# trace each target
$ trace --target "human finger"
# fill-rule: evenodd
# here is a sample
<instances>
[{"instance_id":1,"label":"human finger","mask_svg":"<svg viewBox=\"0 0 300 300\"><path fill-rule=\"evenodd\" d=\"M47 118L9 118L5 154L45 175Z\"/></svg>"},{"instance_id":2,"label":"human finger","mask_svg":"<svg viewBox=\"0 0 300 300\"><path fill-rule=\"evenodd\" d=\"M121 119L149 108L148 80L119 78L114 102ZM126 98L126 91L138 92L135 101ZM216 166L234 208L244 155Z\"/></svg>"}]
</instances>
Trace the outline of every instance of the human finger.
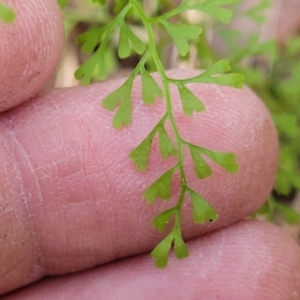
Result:
<instances>
[{"instance_id":1,"label":"human finger","mask_svg":"<svg viewBox=\"0 0 300 300\"><path fill-rule=\"evenodd\" d=\"M299 275L300 263L300 250L296 242L273 225L255 221L244 221L188 242L191 256L183 261L179 261L172 257L168 266L165 270L160 270L154 267L148 254L122 260L88 271L67 276L48 278L38 283L6 296L2 300L25 300L72 299L76 300L113 299L150 299L179 299L194 300L198 299L207 300L215 299L224 300L235 300L239 299L248 300L266 300L299 299L300 291L300 279Z\"/></svg>"},{"instance_id":2,"label":"human finger","mask_svg":"<svg viewBox=\"0 0 300 300\"><path fill-rule=\"evenodd\" d=\"M163 102L158 100L154 106L140 105L141 82L137 81L133 90L133 123L128 128L118 131L111 127L112 114L101 108L101 99L122 82L118 80L87 87L52 91L2 115L1 126L1 178L6 184L2 186L1 195L2 216L0 220L0 236L4 237L1 242L0 270L1 274L0 291L5 292L37 280L45 275L62 274L86 269L119 258L149 251L164 237L155 231L150 220L161 211L175 204L180 190L179 176L175 176L172 187L173 197L170 202L156 202L150 207L143 198L143 191L161 174L176 163L176 158L161 159L156 139L149 160L149 169L144 173L138 172L128 157L129 152L144 139L165 111ZM276 171L278 148L276 133L270 115L259 99L247 87L241 90L225 87L195 84L190 87L206 106L206 111L191 118L183 115L179 96L174 87L172 94L175 115L181 134L187 141L218 151L231 151L236 153L240 167L239 173L232 175L210 162L214 176L201 181L196 178L191 158L186 152L185 168L188 184L212 204L221 216L216 223L202 226L193 224L191 204L187 201L182 214L182 226L184 238L188 239L237 221L255 211L265 200L272 187ZM171 71L172 76L192 76L195 72Z\"/></svg>"}]
</instances>

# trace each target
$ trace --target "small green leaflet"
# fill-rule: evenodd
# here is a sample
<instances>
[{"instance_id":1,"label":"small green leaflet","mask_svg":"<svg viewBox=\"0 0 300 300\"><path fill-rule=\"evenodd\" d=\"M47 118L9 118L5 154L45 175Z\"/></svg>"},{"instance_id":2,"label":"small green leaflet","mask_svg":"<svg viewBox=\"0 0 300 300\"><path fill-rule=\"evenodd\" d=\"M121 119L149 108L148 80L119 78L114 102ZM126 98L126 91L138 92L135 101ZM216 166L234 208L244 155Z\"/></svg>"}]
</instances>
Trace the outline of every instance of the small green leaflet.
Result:
<instances>
[{"instance_id":1,"label":"small green leaflet","mask_svg":"<svg viewBox=\"0 0 300 300\"><path fill-rule=\"evenodd\" d=\"M298 136L299 132L298 124L296 115L284 113L273 113L273 115L272 116L277 128L279 132L283 133L289 137L291 138L295 138Z\"/></svg>"},{"instance_id":2,"label":"small green leaflet","mask_svg":"<svg viewBox=\"0 0 300 300\"><path fill-rule=\"evenodd\" d=\"M287 47L287 51L289 56L293 56L298 55L298 54L300 51L300 37L298 36L291 38L288 42Z\"/></svg>"},{"instance_id":3,"label":"small green leaflet","mask_svg":"<svg viewBox=\"0 0 300 300\"><path fill-rule=\"evenodd\" d=\"M121 127L125 125L129 125L131 122L131 90L133 82L133 78L129 77L125 83L120 87L118 89L111 93L103 100L102 105L105 108L110 111L114 110L119 103L120 105L115 116L114 115L113 124L116 129L120 129Z\"/></svg>"},{"instance_id":4,"label":"small green leaflet","mask_svg":"<svg viewBox=\"0 0 300 300\"><path fill-rule=\"evenodd\" d=\"M207 221L213 222L217 220L218 216L217 212L214 209L206 200L197 193L191 189L187 189L190 195L191 201L193 205L193 214L194 222L198 224L203 224Z\"/></svg>"},{"instance_id":5,"label":"small green leaflet","mask_svg":"<svg viewBox=\"0 0 300 300\"><path fill-rule=\"evenodd\" d=\"M69 0L57 0L59 5L61 9L64 9L68 4Z\"/></svg>"},{"instance_id":6,"label":"small green leaflet","mask_svg":"<svg viewBox=\"0 0 300 300\"><path fill-rule=\"evenodd\" d=\"M10 8L6 5L1 2L0 3L0 20L2 20L6 23L11 23L15 20L16 16L15 12Z\"/></svg>"},{"instance_id":7,"label":"small green leaflet","mask_svg":"<svg viewBox=\"0 0 300 300\"><path fill-rule=\"evenodd\" d=\"M172 234L170 234L160 242L151 253L151 255L155 262L155 265L160 268L164 268L167 266L168 260L168 255L172 246L172 243L174 238Z\"/></svg>"},{"instance_id":8,"label":"small green leaflet","mask_svg":"<svg viewBox=\"0 0 300 300\"><path fill-rule=\"evenodd\" d=\"M291 172L286 172L286 170L281 170L283 169L279 167L279 171L276 178L275 187L277 192L283 195L288 195L291 190L292 190L293 186L292 181L291 183L291 178L294 174Z\"/></svg>"},{"instance_id":9,"label":"small green leaflet","mask_svg":"<svg viewBox=\"0 0 300 300\"><path fill-rule=\"evenodd\" d=\"M176 208L173 208L166 210L161 213L155 217L152 221L153 226L159 231L161 232L164 231L166 226L169 222L171 218L176 212Z\"/></svg>"},{"instance_id":10,"label":"small green leaflet","mask_svg":"<svg viewBox=\"0 0 300 300\"><path fill-rule=\"evenodd\" d=\"M106 0L91 0L95 3L97 3L101 5L105 5L106 4Z\"/></svg>"},{"instance_id":11,"label":"small green leaflet","mask_svg":"<svg viewBox=\"0 0 300 300\"><path fill-rule=\"evenodd\" d=\"M166 131L163 123L157 126L157 130L159 134L159 145L161 154L163 158L167 158L171 156L177 155L177 151L173 144L173 143L170 138Z\"/></svg>"},{"instance_id":12,"label":"small green leaflet","mask_svg":"<svg viewBox=\"0 0 300 300\"><path fill-rule=\"evenodd\" d=\"M131 123L131 112L132 110L131 94L130 92L126 92L124 95L120 105L115 116L114 117L113 121L113 125L116 129L120 129L124 126L132 124Z\"/></svg>"},{"instance_id":13,"label":"small green leaflet","mask_svg":"<svg viewBox=\"0 0 300 300\"><path fill-rule=\"evenodd\" d=\"M190 46L189 45L188 40L194 39L198 38L202 31L202 28L198 26L194 25L178 24L173 24L164 20L159 21L165 28L172 38L180 55L182 56L186 56L189 51Z\"/></svg>"},{"instance_id":14,"label":"small green leaflet","mask_svg":"<svg viewBox=\"0 0 300 300\"><path fill-rule=\"evenodd\" d=\"M98 76L102 79L106 78L107 74L105 66L105 46L101 45L93 55L83 64L77 69L75 73L75 77L77 80L81 80L82 84L85 85L89 85L93 76L93 73L97 67L98 72Z\"/></svg>"},{"instance_id":15,"label":"small green leaflet","mask_svg":"<svg viewBox=\"0 0 300 300\"><path fill-rule=\"evenodd\" d=\"M140 171L144 171L147 169L148 163L148 158L150 153L152 142L155 134L151 133L139 144L140 145L130 152L130 158L135 164L136 162L136 168Z\"/></svg>"},{"instance_id":16,"label":"small green leaflet","mask_svg":"<svg viewBox=\"0 0 300 300\"><path fill-rule=\"evenodd\" d=\"M197 96L194 95L189 89L182 85L178 85L178 89L183 107L184 113L189 116L191 116L195 110L195 112L202 112L205 110L205 106L204 105Z\"/></svg>"},{"instance_id":17,"label":"small green leaflet","mask_svg":"<svg viewBox=\"0 0 300 300\"><path fill-rule=\"evenodd\" d=\"M153 203L157 197L163 200L170 200L171 198L171 183L174 171L174 169L171 169L166 172L147 188L144 194L144 196L148 203Z\"/></svg>"},{"instance_id":18,"label":"small green leaflet","mask_svg":"<svg viewBox=\"0 0 300 300\"><path fill-rule=\"evenodd\" d=\"M181 235L180 227L179 223L176 222L173 229L172 230L164 239L161 243L159 243L151 253L152 258L156 261L155 262L156 266L160 268L164 268L167 266L168 260L168 255L172 246L172 245L174 241L174 251L177 258L180 259L187 257L188 257L189 253L188 249Z\"/></svg>"},{"instance_id":19,"label":"small green leaflet","mask_svg":"<svg viewBox=\"0 0 300 300\"><path fill-rule=\"evenodd\" d=\"M82 34L77 37L76 41L78 45L81 45L81 51L86 54L91 54L95 49L98 44L99 44L103 34L104 33L106 29L102 27L98 28L96 28Z\"/></svg>"},{"instance_id":20,"label":"small green leaflet","mask_svg":"<svg viewBox=\"0 0 300 300\"><path fill-rule=\"evenodd\" d=\"M122 99L124 95L127 92L128 86L125 81L125 83L123 85L111 93L106 96L102 103L102 106L108 110L110 111L114 110L117 105Z\"/></svg>"},{"instance_id":21,"label":"small green leaflet","mask_svg":"<svg viewBox=\"0 0 300 300\"><path fill-rule=\"evenodd\" d=\"M206 149L202 149L200 152L212 160L227 171L233 174L237 172L239 168L238 164L236 162L236 155L232 153L223 152L211 151Z\"/></svg>"},{"instance_id":22,"label":"small green leaflet","mask_svg":"<svg viewBox=\"0 0 300 300\"><path fill-rule=\"evenodd\" d=\"M203 3L192 5L193 8L201 11L210 15L214 17L220 21L227 24L231 22L232 16L233 14L231 10L226 9L219 7L221 6L231 4L235 4L240 2L240 0L211 0Z\"/></svg>"},{"instance_id":23,"label":"small green leaflet","mask_svg":"<svg viewBox=\"0 0 300 300\"><path fill-rule=\"evenodd\" d=\"M137 53L140 55L145 51L145 45L132 31L129 26L128 26L124 23L122 23L121 26L119 40L118 54L121 59L126 58L130 56L131 52L131 48Z\"/></svg>"},{"instance_id":24,"label":"small green leaflet","mask_svg":"<svg viewBox=\"0 0 300 300\"><path fill-rule=\"evenodd\" d=\"M209 166L202 157L201 154L201 152L198 147L191 145L189 145L189 149L194 163L194 166L195 172L198 178L203 179L211 176L212 174L211 168Z\"/></svg>"},{"instance_id":25,"label":"small green leaflet","mask_svg":"<svg viewBox=\"0 0 300 300\"><path fill-rule=\"evenodd\" d=\"M174 236L174 248L175 254L177 258L177 259L181 259L185 258L189 256L189 252L185 243L182 238L180 233Z\"/></svg>"},{"instance_id":26,"label":"small green leaflet","mask_svg":"<svg viewBox=\"0 0 300 300\"><path fill-rule=\"evenodd\" d=\"M170 156L177 155L177 151L169 137L165 129L164 124L161 120L155 127L149 135L140 143L138 147L131 151L130 155L130 159L135 163L138 170L141 171L145 171L147 167L148 163L148 159L150 152L153 140L153 139L157 133L159 136L159 145L161 154L164 159ZM105 106L108 110L112 110L118 103L117 99L122 96L122 90L120 91L116 90L114 95L110 95L107 97L108 99L109 106Z\"/></svg>"},{"instance_id":27,"label":"small green leaflet","mask_svg":"<svg viewBox=\"0 0 300 300\"><path fill-rule=\"evenodd\" d=\"M142 96L144 103L149 104L151 104L155 102L155 96L161 98L165 95L164 94L162 90L150 74L144 69L142 71L141 69L142 87Z\"/></svg>"},{"instance_id":28,"label":"small green leaflet","mask_svg":"<svg viewBox=\"0 0 300 300\"><path fill-rule=\"evenodd\" d=\"M288 223L288 224L293 225L298 224L300 221L300 213L296 211L291 207L289 205L283 204L277 201L273 200L272 203L274 208L282 214L284 218Z\"/></svg>"},{"instance_id":29,"label":"small green leaflet","mask_svg":"<svg viewBox=\"0 0 300 300\"><path fill-rule=\"evenodd\" d=\"M223 73L228 72L230 69L229 61L224 59L220 60L214 64L204 72L199 75L195 77L184 80L182 80L182 82L187 83L210 83L225 86L231 86L237 88L241 88L243 85L244 80L244 76L243 75L238 73L222 74ZM214 76L217 75L219 76Z\"/></svg>"},{"instance_id":30,"label":"small green leaflet","mask_svg":"<svg viewBox=\"0 0 300 300\"><path fill-rule=\"evenodd\" d=\"M248 10L244 15L250 18L255 22L259 24L263 24L265 22L266 16L265 16L267 8L269 8L271 5L271 1L269 0L261 0L256 6Z\"/></svg>"}]
</instances>

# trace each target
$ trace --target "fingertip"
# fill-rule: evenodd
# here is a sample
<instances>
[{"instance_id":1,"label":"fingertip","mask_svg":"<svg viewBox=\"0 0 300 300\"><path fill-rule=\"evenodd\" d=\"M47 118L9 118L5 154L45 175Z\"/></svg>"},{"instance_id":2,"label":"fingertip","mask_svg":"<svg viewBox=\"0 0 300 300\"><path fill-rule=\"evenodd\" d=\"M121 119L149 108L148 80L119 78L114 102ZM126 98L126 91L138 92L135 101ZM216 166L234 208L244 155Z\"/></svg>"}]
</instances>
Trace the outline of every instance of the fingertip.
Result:
<instances>
[{"instance_id":1,"label":"fingertip","mask_svg":"<svg viewBox=\"0 0 300 300\"><path fill-rule=\"evenodd\" d=\"M9 5L16 13L16 20L11 24L0 23L0 37L1 41L0 46L0 53L1 57L0 64L0 80L1 84L0 97L0 112L9 109L27 100L37 94L46 84L54 74L62 53L64 42L64 37L62 16L56 0L35 1L33 0L17 1L5 0L5 4Z\"/></svg>"},{"instance_id":2,"label":"fingertip","mask_svg":"<svg viewBox=\"0 0 300 300\"><path fill-rule=\"evenodd\" d=\"M163 270L158 269L154 266L149 254L116 262L81 273L69 276L49 278L31 287L25 288L18 293L2 298L6 300L27 299L66 299L66 297L74 299L107 299L120 298L125 300L130 299L159 299L163 296L167 299L199 299L199 294L203 300L217 299L222 300L234 299L253 300L266 300L299 299L300 291L300 250L298 245L280 229L271 224L255 221L244 221L189 242L190 256L186 259L179 261L172 255L167 268Z\"/></svg>"}]
</instances>

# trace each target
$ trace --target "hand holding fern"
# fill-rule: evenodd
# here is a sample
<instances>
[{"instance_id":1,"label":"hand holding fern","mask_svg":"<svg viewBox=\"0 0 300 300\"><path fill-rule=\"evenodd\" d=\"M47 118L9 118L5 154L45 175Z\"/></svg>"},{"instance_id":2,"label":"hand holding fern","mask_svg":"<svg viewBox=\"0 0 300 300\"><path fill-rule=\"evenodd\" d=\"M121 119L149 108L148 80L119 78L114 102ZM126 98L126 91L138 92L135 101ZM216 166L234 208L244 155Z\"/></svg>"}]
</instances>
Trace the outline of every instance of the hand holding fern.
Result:
<instances>
[{"instance_id":1,"label":"hand holding fern","mask_svg":"<svg viewBox=\"0 0 300 300\"><path fill-rule=\"evenodd\" d=\"M192 185L201 190L219 212L220 218L217 223L199 228L191 220L191 204L184 207L182 219L184 239L189 240L190 257L181 262L171 257L169 267L162 271L155 268L148 254L162 237L151 226L151 218L164 208L164 204L149 206L142 200L144 186L148 185L172 163L172 159L161 162L158 146L150 157L151 167L142 177L128 159L128 154L160 118L163 111L162 103L158 102L153 106L138 105L142 93L141 82L134 82L133 102L134 108L132 127L119 132L110 127L112 114L101 108L101 100L122 81L114 81L83 88L40 91L53 73L62 49L62 28L56 24L62 24L54 1L39 1L27 0L15 7L20 17L10 30L0 30L2 45L7 44L12 34L17 35L20 50L17 57L6 47L1 48L1 81L4 87L11 83L10 88L1 90L2 111L17 106L1 114L0 174L2 183L0 193L0 295L33 282L37 283L1 298L6 299L115 299L198 299L200 294L203 299L293 299L294 292L300 293L296 277L300 263L300 252L297 245L274 226L252 221L235 222L250 214L260 206L268 194L275 176L277 155L276 133L268 112L254 94L247 89L216 88L209 85L192 85L193 92L202 99L207 109L200 118L186 118L181 111L179 95L173 90L174 107L180 130L187 140L217 149L230 148L238 155L241 171L231 177L216 165L212 165L215 176L202 183L193 177L193 164L187 161L186 169ZM176 177L171 186L175 193L179 191ZM25 28L30 28L28 36L18 33ZM178 75L183 71L172 71L170 75ZM36 48L36 44L42 37L41 47ZM43 27L43 34L33 30ZM49 279L39 280L47 275L54 276ZM48 61L42 60L48 52ZM27 99L40 92L35 98ZM49 23L49 13L53 17Z\"/></svg>"}]
</instances>

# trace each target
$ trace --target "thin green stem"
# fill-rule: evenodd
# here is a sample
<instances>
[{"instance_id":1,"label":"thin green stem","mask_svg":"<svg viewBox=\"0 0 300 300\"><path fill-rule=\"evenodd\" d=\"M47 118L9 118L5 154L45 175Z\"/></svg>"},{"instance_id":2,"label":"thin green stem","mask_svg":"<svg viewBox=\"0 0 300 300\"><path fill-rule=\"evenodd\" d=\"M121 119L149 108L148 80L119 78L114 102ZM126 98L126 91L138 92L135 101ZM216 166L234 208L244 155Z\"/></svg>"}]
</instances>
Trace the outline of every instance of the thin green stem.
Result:
<instances>
[{"instance_id":1,"label":"thin green stem","mask_svg":"<svg viewBox=\"0 0 300 300\"><path fill-rule=\"evenodd\" d=\"M155 44L154 35L151 23L147 17L144 13L139 4L135 0L131 0L134 6L139 10L141 18L147 32L150 47L149 50L152 54L155 64L163 82L165 92L165 96L167 109L166 115L170 121L172 129L176 139L178 147L178 164L174 168L179 167L180 172L181 186L181 193L177 205L177 214L180 221L181 211L185 196L187 183L186 182L186 177L184 167L183 139L181 137L174 117L171 97L170 86L170 81L166 74L163 66L156 49ZM186 5L186 0L183 5ZM178 10L182 9L181 6Z\"/></svg>"},{"instance_id":2,"label":"thin green stem","mask_svg":"<svg viewBox=\"0 0 300 300\"><path fill-rule=\"evenodd\" d=\"M181 5L169 12L161 16L155 17L154 18L150 18L146 17L148 22L151 23L156 23L160 21L161 20L166 20L178 14L184 10L188 10L186 9L187 5L187 1L185 0Z\"/></svg>"},{"instance_id":3,"label":"thin green stem","mask_svg":"<svg viewBox=\"0 0 300 300\"><path fill-rule=\"evenodd\" d=\"M110 29L110 30L114 28L115 26L119 24L120 20L122 20L124 19L126 15L133 6L131 2L129 2L117 16L109 23L105 26L104 25L104 29L106 27Z\"/></svg>"}]
</instances>

